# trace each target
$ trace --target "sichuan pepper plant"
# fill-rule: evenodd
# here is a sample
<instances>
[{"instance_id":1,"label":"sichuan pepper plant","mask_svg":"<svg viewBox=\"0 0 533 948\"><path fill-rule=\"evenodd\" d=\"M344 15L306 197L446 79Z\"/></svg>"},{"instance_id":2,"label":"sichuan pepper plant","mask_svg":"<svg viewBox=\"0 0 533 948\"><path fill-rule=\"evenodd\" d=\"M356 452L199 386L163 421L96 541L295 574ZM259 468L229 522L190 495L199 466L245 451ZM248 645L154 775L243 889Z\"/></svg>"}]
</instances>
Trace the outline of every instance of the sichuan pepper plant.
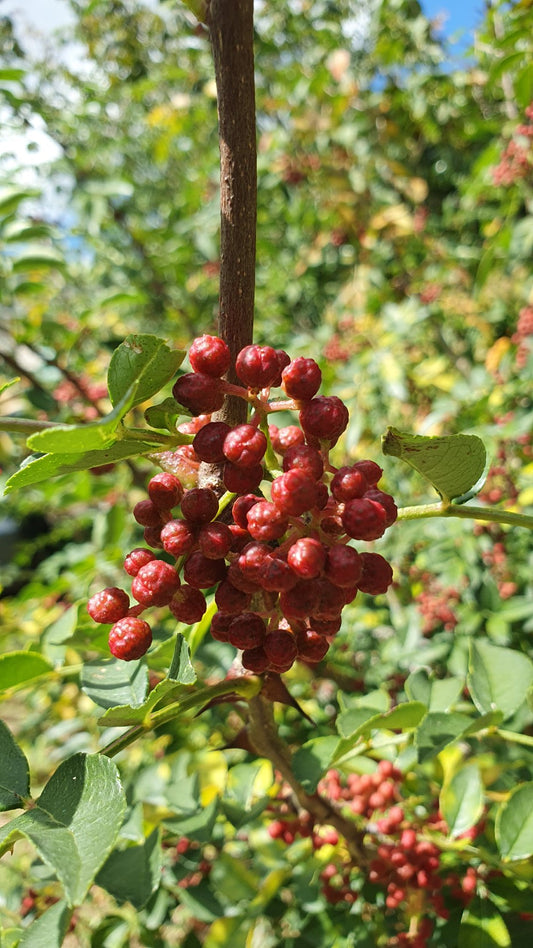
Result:
<instances>
[{"instance_id":1,"label":"sichuan pepper plant","mask_svg":"<svg viewBox=\"0 0 533 948\"><path fill-rule=\"evenodd\" d=\"M255 232L255 132L253 82L253 6L250 0L214 0L194 10L209 26L217 82L221 152L221 238L220 313L216 331L195 337L188 350L189 372L181 369L186 354L156 335L132 334L114 350L106 379L111 412L68 426L10 416L2 420L3 430L27 434L31 456L8 482L7 491L24 490L58 476L105 469L142 457L156 466L132 512L132 525L143 541L124 550L122 585L101 585L35 648L8 652L0 659L4 689L64 685L63 675L76 675L99 711L91 725L91 747L65 756L34 798L25 754L6 725L0 729L2 761L1 808L21 811L1 827L1 850L7 854L24 838L37 854L33 881L20 906L30 924L8 931L9 945L62 945L74 930L89 944L103 943L108 930L120 944L248 944L249 933L272 944L316 944L316 928L354 945L462 946L527 944L533 845L530 714L527 703L533 684L533 663L526 650L473 637L462 669L433 672L421 661L391 687L360 691L349 650L364 648L344 633L356 626L360 603L378 616L384 594L396 609L393 575L403 568L379 552L382 536L462 520L529 531L533 521L525 512L470 502L482 486L487 452L475 435L424 437L390 427L382 436L383 455L404 460L438 492L438 501L400 507L383 485L380 455L346 460L341 444L351 420L341 397L322 394L319 361L252 342ZM103 920L93 938L84 908L94 900L93 882L120 906L121 925ZM68 663L65 642L84 654L83 669ZM186 912L173 922L176 903Z\"/></svg>"}]
</instances>

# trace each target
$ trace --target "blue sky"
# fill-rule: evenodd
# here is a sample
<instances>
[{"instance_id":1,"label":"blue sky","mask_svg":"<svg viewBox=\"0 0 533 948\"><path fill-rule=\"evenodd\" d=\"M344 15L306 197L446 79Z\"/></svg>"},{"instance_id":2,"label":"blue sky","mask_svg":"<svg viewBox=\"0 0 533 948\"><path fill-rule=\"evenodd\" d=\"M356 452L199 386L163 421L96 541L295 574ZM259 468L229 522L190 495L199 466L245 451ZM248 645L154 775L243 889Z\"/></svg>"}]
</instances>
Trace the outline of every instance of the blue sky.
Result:
<instances>
[{"instance_id":1,"label":"blue sky","mask_svg":"<svg viewBox=\"0 0 533 948\"><path fill-rule=\"evenodd\" d=\"M483 0L421 0L421 5L426 15L431 19L441 14L447 17L442 31L449 36L460 31L469 31L470 35L465 35L461 39L461 45L468 45L472 38L471 32L481 21L483 17Z\"/></svg>"}]
</instances>

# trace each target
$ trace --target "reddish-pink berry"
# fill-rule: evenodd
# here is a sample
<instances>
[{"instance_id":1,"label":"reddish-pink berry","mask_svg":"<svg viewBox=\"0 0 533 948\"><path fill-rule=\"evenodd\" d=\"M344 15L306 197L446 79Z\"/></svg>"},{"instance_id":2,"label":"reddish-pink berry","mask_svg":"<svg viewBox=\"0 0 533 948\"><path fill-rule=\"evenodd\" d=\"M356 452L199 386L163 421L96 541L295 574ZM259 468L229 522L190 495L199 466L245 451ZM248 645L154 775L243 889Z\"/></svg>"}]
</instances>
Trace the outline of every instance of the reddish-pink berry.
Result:
<instances>
[{"instance_id":1,"label":"reddish-pink berry","mask_svg":"<svg viewBox=\"0 0 533 948\"><path fill-rule=\"evenodd\" d=\"M248 529L251 535L255 539L268 541L278 539L285 533L288 523L286 515L273 503L266 501L261 501L249 510L247 514L247 519Z\"/></svg>"},{"instance_id":2,"label":"reddish-pink berry","mask_svg":"<svg viewBox=\"0 0 533 948\"><path fill-rule=\"evenodd\" d=\"M291 398L297 400L305 400L310 399L316 394L320 387L322 376L320 368L314 359L301 357L297 357L287 366L282 370L282 386L286 394Z\"/></svg>"},{"instance_id":3,"label":"reddish-pink berry","mask_svg":"<svg viewBox=\"0 0 533 948\"><path fill-rule=\"evenodd\" d=\"M236 466L247 468L252 467L260 463L265 453L267 446L267 439L263 432L254 426L246 423L233 428L226 436L223 447L223 451L226 459Z\"/></svg>"},{"instance_id":4,"label":"reddish-pink berry","mask_svg":"<svg viewBox=\"0 0 533 948\"><path fill-rule=\"evenodd\" d=\"M168 605L180 583L180 578L174 567L162 560L154 559L141 568L132 581L132 596L143 605L158 606Z\"/></svg>"},{"instance_id":5,"label":"reddish-pink berry","mask_svg":"<svg viewBox=\"0 0 533 948\"><path fill-rule=\"evenodd\" d=\"M276 350L279 371L278 374L271 384L273 386L280 386L282 383L282 372L284 368L290 364L291 359L287 352L283 350Z\"/></svg>"},{"instance_id":6,"label":"reddish-pink berry","mask_svg":"<svg viewBox=\"0 0 533 948\"><path fill-rule=\"evenodd\" d=\"M369 459L365 459L354 463L353 468L361 471L365 478L369 487L375 486L380 479L383 473L383 469L375 462Z\"/></svg>"},{"instance_id":7,"label":"reddish-pink berry","mask_svg":"<svg viewBox=\"0 0 533 948\"><path fill-rule=\"evenodd\" d=\"M191 372L180 376L174 384L172 391L174 399L181 405L188 409L192 414L197 415L214 412L221 408L224 400L224 393L221 380L202 373Z\"/></svg>"},{"instance_id":8,"label":"reddish-pink berry","mask_svg":"<svg viewBox=\"0 0 533 948\"><path fill-rule=\"evenodd\" d=\"M385 509L380 503L363 497L359 499L354 499L347 502L341 516L342 523L347 534L354 539L370 541L380 538L384 533L386 528L387 516Z\"/></svg>"},{"instance_id":9,"label":"reddish-pink berry","mask_svg":"<svg viewBox=\"0 0 533 948\"><path fill-rule=\"evenodd\" d=\"M336 396L316 396L303 407L299 415L301 425L308 441L322 441L332 446L347 426L349 419L348 410L342 401Z\"/></svg>"},{"instance_id":10,"label":"reddish-pink berry","mask_svg":"<svg viewBox=\"0 0 533 948\"><path fill-rule=\"evenodd\" d=\"M183 495L183 486L178 478L173 474L166 472L160 472L149 480L148 489L149 497L155 507L162 511L166 511L171 509L179 504Z\"/></svg>"},{"instance_id":11,"label":"reddish-pink berry","mask_svg":"<svg viewBox=\"0 0 533 948\"><path fill-rule=\"evenodd\" d=\"M133 515L135 520L142 526L157 526L161 527L162 523L164 522L161 515L161 510L156 507L152 500L144 500L137 503L133 509Z\"/></svg>"},{"instance_id":12,"label":"reddish-pink berry","mask_svg":"<svg viewBox=\"0 0 533 948\"><path fill-rule=\"evenodd\" d=\"M233 540L232 533L227 525L217 521L213 521L202 526L198 533L198 546L203 555L211 559L220 559L225 557L230 550Z\"/></svg>"},{"instance_id":13,"label":"reddish-pink berry","mask_svg":"<svg viewBox=\"0 0 533 948\"><path fill-rule=\"evenodd\" d=\"M267 591L278 592L285 591L293 587L298 580L296 573L292 570L287 561L275 556L270 556L265 561L264 569L259 575L257 580L263 589Z\"/></svg>"},{"instance_id":14,"label":"reddish-pink berry","mask_svg":"<svg viewBox=\"0 0 533 948\"><path fill-rule=\"evenodd\" d=\"M173 519L166 524L161 530L161 541L166 552L177 558L191 551L195 548L197 542L195 529L192 523L181 519Z\"/></svg>"},{"instance_id":15,"label":"reddish-pink berry","mask_svg":"<svg viewBox=\"0 0 533 948\"><path fill-rule=\"evenodd\" d=\"M194 372L213 377L220 377L226 373L230 366L231 360L230 351L225 341L218 337L205 334L193 340L189 350L189 361Z\"/></svg>"},{"instance_id":16,"label":"reddish-pink berry","mask_svg":"<svg viewBox=\"0 0 533 948\"><path fill-rule=\"evenodd\" d=\"M325 568L325 576L337 586L343 587L349 587L356 586L362 574L362 560L360 555L356 550L349 546L342 544L335 544L328 549Z\"/></svg>"},{"instance_id":17,"label":"reddish-pink berry","mask_svg":"<svg viewBox=\"0 0 533 948\"><path fill-rule=\"evenodd\" d=\"M209 422L198 431L194 438L192 445L196 454L200 460L209 463L219 463L224 461L224 453L223 449L224 441L227 435L231 430L230 426L223 422Z\"/></svg>"},{"instance_id":18,"label":"reddish-pink berry","mask_svg":"<svg viewBox=\"0 0 533 948\"><path fill-rule=\"evenodd\" d=\"M147 651L152 641L152 633L149 624L138 617L128 616L121 619L113 625L109 633L109 648L112 655L121 660L129 661L141 658Z\"/></svg>"},{"instance_id":19,"label":"reddish-pink berry","mask_svg":"<svg viewBox=\"0 0 533 948\"><path fill-rule=\"evenodd\" d=\"M134 548L126 557L124 563L124 569L131 577L136 576L140 568L155 558L155 554L150 550L143 548Z\"/></svg>"},{"instance_id":20,"label":"reddish-pink berry","mask_svg":"<svg viewBox=\"0 0 533 948\"><path fill-rule=\"evenodd\" d=\"M317 539L310 537L304 537L295 541L288 551L287 560L290 566L300 579L314 579L320 575L324 567L326 559L326 547Z\"/></svg>"},{"instance_id":21,"label":"reddish-pink berry","mask_svg":"<svg viewBox=\"0 0 533 948\"><path fill-rule=\"evenodd\" d=\"M271 486L271 498L276 507L286 516L299 516L315 506L318 494L316 481L301 470L296 468L288 471L274 479Z\"/></svg>"},{"instance_id":22,"label":"reddish-pink berry","mask_svg":"<svg viewBox=\"0 0 533 948\"><path fill-rule=\"evenodd\" d=\"M386 526L389 527L396 521L398 513L397 505L391 495L375 487L370 489L365 493L365 497L378 502L385 509L386 515Z\"/></svg>"},{"instance_id":23,"label":"reddish-pink berry","mask_svg":"<svg viewBox=\"0 0 533 948\"><path fill-rule=\"evenodd\" d=\"M322 477L324 468L323 460L318 450L308 445L303 444L291 446L287 449L283 458L283 471L287 472L292 469L299 469L314 480L318 481Z\"/></svg>"},{"instance_id":24,"label":"reddish-pink berry","mask_svg":"<svg viewBox=\"0 0 533 948\"><path fill-rule=\"evenodd\" d=\"M340 468L335 474L330 485L331 493L338 502L345 502L356 498L360 498L364 495L368 488L368 484L362 471L354 467L345 466Z\"/></svg>"},{"instance_id":25,"label":"reddish-pink berry","mask_svg":"<svg viewBox=\"0 0 533 948\"><path fill-rule=\"evenodd\" d=\"M360 591L374 595L385 593L392 582L393 572L391 567L384 557L379 554L370 552L365 552L360 555L363 561L363 567L361 577L358 583Z\"/></svg>"},{"instance_id":26,"label":"reddish-pink berry","mask_svg":"<svg viewBox=\"0 0 533 948\"><path fill-rule=\"evenodd\" d=\"M207 604L204 596L201 591L186 584L182 584L174 594L169 604L170 611L177 620L189 625L199 622L206 610Z\"/></svg>"},{"instance_id":27,"label":"reddish-pink berry","mask_svg":"<svg viewBox=\"0 0 533 948\"><path fill-rule=\"evenodd\" d=\"M247 513L253 506L261 500L261 498L254 494L244 494L235 500L232 506L232 514L235 524L247 530Z\"/></svg>"},{"instance_id":28,"label":"reddish-pink berry","mask_svg":"<svg viewBox=\"0 0 533 948\"><path fill-rule=\"evenodd\" d=\"M301 428L295 425L290 425L283 428L279 428L274 425L269 425L268 430L272 445L275 451L280 454L284 455L289 448L304 444L305 440L304 434Z\"/></svg>"},{"instance_id":29,"label":"reddish-pink berry","mask_svg":"<svg viewBox=\"0 0 533 948\"><path fill-rule=\"evenodd\" d=\"M218 511L218 499L214 491L209 488L193 488L186 491L183 496L181 503L181 510L184 517L195 524L204 524L210 522L216 515Z\"/></svg>"},{"instance_id":30,"label":"reddish-pink berry","mask_svg":"<svg viewBox=\"0 0 533 948\"><path fill-rule=\"evenodd\" d=\"M248 387L254 389L261 389L270 387L280 374L280 366L276 350L269 346L250 345L243 348L239 353L236 360L236 372L240 380Z\"/></svg>"},{"instance_id":31,"label":"reddish-pink berry","mask_svg":"<svg viewBox=\"0 0 533 948\"><path fill-rule=\"evenodd\" d=\"M103 624L114 623L123 618L127 615L130 603L129 596L124 590L117 587L108 587L92 596L87 603L87 610L92 619L97 622Z\"/></svg>"}]
</instances>

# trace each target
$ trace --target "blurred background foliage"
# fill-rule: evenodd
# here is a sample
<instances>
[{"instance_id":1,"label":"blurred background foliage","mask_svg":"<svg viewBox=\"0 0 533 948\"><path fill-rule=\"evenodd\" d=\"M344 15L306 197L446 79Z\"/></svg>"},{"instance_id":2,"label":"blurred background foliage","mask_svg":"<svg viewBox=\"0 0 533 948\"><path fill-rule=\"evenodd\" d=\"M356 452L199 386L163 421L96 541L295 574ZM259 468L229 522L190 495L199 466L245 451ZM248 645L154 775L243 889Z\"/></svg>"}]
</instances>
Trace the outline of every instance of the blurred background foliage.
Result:
<instances>
[{"instance_id":1,"label":"blurred background foliage","mask_svg":"<svg viewBox=\"0 0 533 948\"><path fill-rule=\"evenodd\" d=\"M457 59L415 0L369 2L277 1L256 4L256 63L259 187L255 340L320 360L325 392L345 399L352 419L336 459L380 458L380 437L389 425L423 434L477 432L486 443L492 464L481 500L526 509L533 505L531 369L533 365L533 21L528 1L488 4L469 53ZM62 422L90 420L107 410L105 375L111 353L128 332L155 332L180 349L197 335L215 330L218 288L218 149L215 87L207 32L178 1L147 6L134 0L71 0L73 25L45 47L28 50L8 16L0 20L0 102L4 125L0 202L0 346L3 414ZM189 875L209 840L216 884L194 899L167 864L163 885L139 914L96 891L89 909L81 909L74 944L106 945L246 945L250 899L261 944L307 945L306 905L328 938L348 938L350 923L315 896L298 898L313 877L308 862L289 864L266 836L262 819L273 776L255 764L228 785L227 774L247 760L242 750L221 751L241 724L238 713L215 708L191 727L174 726L131 754L123 763L131 800L130 839L139 843L169 815L170 770L197 774L190 798L205 806L224 792L236 823L197 818ZM58 480L5 497L0 511L2 579L0 603L2 649L39 649L59 670L49 686L6 696L3 718L26 747L38 783L62 757L99 746L98 708L79 684L79 657L106 655L105 642L83 611L86 597L103 585L121 585L123 555L142 540L129 512L142 493L149 467L141 461ZM395 702L413 668L430 667L438 676L465 675L468 645L473 635L531 654L533 554L527 530L437 520L402 524L376 545L395 565L395 587L377 605L364 597L347 609L342 631L317 676L304 667L290 673L290 689L326 734L338 708L337 694L384 688ZM35 898L29 913L40 913L55 885L30 854L0 870L4 923L10 925L31 880ZM384 485L402 505L431 499L420 479L386 457ZM40 128L57 147L57 158L35 166L30 180L14 141ZM231 649L213 642L197 652L199 672L207 681L223 677L232 662ZM28 453L20 436L0 432L0 462L4 481ZM309 738L309 726L292 709L278 710L281 730L297 743ZM497 792L507 785L501 758L487 749L483 763ZM510 766L528 770L532 752L522 747ZM523 706L515 726L532 730L533 715ZM162 616L158 633L163 647L174 627ZM152 762L166 753L168 773ZM186 833L170 820L166 835ZM247 869L228 881L240 860Z\"/></svg>"}]
</instances>

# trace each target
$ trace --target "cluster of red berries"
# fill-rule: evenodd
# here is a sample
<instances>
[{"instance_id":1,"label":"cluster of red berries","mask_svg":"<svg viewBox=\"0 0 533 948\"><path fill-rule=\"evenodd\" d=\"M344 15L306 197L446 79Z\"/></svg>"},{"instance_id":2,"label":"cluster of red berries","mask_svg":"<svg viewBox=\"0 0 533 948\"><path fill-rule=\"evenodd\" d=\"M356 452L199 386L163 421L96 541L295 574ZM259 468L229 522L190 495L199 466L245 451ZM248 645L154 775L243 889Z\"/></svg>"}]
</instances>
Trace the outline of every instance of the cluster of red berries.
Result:
<instances>
[{"instance_id":1,"label":"cluster of red berries","mask_svg":"<svg viewBox=\"0 0 533 948\"><path fill-rule=\"evenodd\" d=\"M533 165L533 160L531 144L533 140L533 102L524 110L527 121L518 125L514 133L520 140L512 139L503 152L499 163L492 171L493 180L496 185L505 186L512 185L516 180L530 176Z\"/></svg>"},{"instance_id":2,"label":"cluster of red berries","mask_svg":"<svg viewBox=\"0 0 533 948\"><path fill-rule=\"evenodd\" d=\"M217 611L211 622L212 637L242 650L242 666L255 673L287 671L297 659L314 664L322 660L341 624L341 611L360 591L374 595L385 592L392 581L392 568L379 553L355 550L350 541L374 541L396 520L397 509L392 497L377 487L383 469L372 460L364 460L336 469L329 462L329 451L348 424L348 410L337 396L317 396L322 374L314 359L300 357L293 360L284 352L268 346L249 345L238 353L235 369L242 386L230 384L221 377L230 367L229 348L219 337L205 335L193 341L188 355L193 371L179 377L173 388L174 399L197 417L186 425L194 434L190 447L196 463L220 464L226 489L232 495L231 522L224 522L216 493L208 487L184 487L179 477L167 470L154 476L148 484L148 498L137 503L132 513L144 530L145 547L132 550L125 559L124 568L132 578L131 594L138 605L131 606L128 593L114 586L91 597L87 610L97 622L113 624L108 638L112 655L127 660L140 658L151 644L151 628L140 616L145 608L167 606L178 621L191 624L200 620L206 609L205 591L214 588ZM211 418L228 394L241 396L252 407L250 421L233 427ZM269 413L288 409L299 411L299 424L280 428L268 424ZM282 386L287 399L270 401L271 387ZM152 551L163 550L172 563Z\"/></svg>"},{"instance_id":3,"label":"cluster of red berries","mask_svg":"<svg viewBox=\"0 0 533 948\"><path fill-rule=\"evenodd\" d=\"M533 310L533 306L529 305L522 308L519 313L515 332L512 337L512 342L518 346L516 357L516 362L519 369L525 368L533 346Z\"/></svg>"}]
</instances>

